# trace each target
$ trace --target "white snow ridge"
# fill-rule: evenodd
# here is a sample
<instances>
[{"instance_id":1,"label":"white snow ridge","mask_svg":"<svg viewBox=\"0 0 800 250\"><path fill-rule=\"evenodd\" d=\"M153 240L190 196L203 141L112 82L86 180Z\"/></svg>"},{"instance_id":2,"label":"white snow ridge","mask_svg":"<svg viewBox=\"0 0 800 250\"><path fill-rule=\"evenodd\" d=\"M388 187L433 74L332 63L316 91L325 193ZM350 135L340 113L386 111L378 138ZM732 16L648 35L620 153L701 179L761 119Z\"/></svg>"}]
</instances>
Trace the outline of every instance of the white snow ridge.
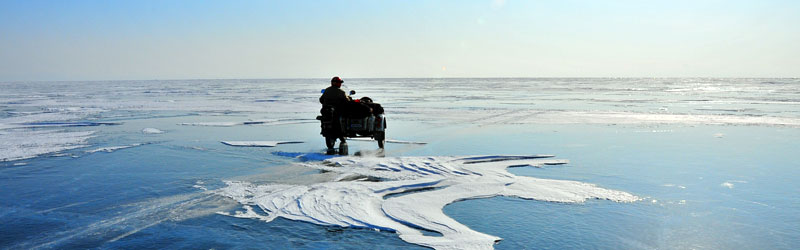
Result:
<instances>
[{"instance_id":1,"label":"white snow ridge","mask_svg":"<svg viewBox=\"0 0 800 250\"><path fill-rule=\"evenodd\" d=\"M253 218L270 221L278 217L324 225L394 231L406 242L439 249L491 249L500 238L473 230L446 216L442 210L445 205L461 200L499 196L506 196L555 202L578 203L590 199L604 199L619 202L633 202L639 200L637 196L624 192L601 188L591 184L574 181L544 179L514 175L506 171L507 167L540 166L551 164L565 164L566 160L543 159L551 156L479 156L475 157L399 157L377 158L339 157L320 162L300 164L308 167L337 172L341 174L337 181L305 185L259 185L238 181L228 181L227 186L213 192L237 201L245 206L246 211L228 215L244 218ZM441 236L422 235L423 230L439 232ZM364 179L377 179L381 181L358 181ZM253 209L259 209L264 212L257 212Z\"/></svg>"}]
</instances>

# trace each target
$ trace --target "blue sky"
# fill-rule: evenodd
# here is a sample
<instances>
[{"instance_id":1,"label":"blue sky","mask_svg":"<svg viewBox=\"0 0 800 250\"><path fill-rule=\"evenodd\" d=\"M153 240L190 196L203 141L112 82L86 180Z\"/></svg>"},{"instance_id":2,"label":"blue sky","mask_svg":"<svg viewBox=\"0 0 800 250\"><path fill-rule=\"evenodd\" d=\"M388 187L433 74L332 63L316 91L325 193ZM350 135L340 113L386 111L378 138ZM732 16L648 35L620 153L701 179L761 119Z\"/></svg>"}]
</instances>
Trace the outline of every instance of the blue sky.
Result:
<instances>
[{"instance_id":1,"label":"blue sky","mask_svg":"<svg viewBox=\"0 0 800 250\"><path fill-rule=\"evenodd\" d=\"M312 78L333 76L354 77L800 77L800 3L796 1L680 1L394 1L26 1L0 0L0 80L96 80L141 79L250 78Z\"/></svg>"}]
</instances>

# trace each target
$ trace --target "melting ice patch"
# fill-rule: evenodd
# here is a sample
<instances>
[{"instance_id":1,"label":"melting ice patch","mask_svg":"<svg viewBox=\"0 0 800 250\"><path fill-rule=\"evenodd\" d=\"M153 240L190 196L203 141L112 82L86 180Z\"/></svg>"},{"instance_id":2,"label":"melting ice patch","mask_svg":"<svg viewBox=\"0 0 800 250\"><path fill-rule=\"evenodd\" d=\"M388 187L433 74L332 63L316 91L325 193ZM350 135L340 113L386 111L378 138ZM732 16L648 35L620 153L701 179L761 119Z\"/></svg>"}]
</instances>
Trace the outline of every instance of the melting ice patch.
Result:
<instances>
[{"instance_id":1,"label":"melting ice patch","mask_svg":"<svg viewBox=\"0 0 800 250\"><path fill-rule=\"evenodd\" d=\"M566 160L543 159L550 156L483 156L479 157L401 157L379 158L339 157L317 162L306 162L298 165L340 173L340 177L334 181L307 185L286 185L282 184L260 185L239 181L228 181L227 186L213 192L237 201L245 206L245 211L227 215L243 218L252 218L269 221L279 217L323 225L383 230L396 232L404 241L437 249L490 249L501 238L475 231L445 215L442 210L445 205L461 200L505 196L554 202L577 203L590 199L604 199L619 202L633 202L640 199L630 193L602 188L591 184L574 181L544 179L514 175L505 170L510 166L540 166L548 164L564 164ZM423 231L437 231L441 236L424 235ZM366 179L380 181L357 181Z\"/></svg>"}]
</instances>

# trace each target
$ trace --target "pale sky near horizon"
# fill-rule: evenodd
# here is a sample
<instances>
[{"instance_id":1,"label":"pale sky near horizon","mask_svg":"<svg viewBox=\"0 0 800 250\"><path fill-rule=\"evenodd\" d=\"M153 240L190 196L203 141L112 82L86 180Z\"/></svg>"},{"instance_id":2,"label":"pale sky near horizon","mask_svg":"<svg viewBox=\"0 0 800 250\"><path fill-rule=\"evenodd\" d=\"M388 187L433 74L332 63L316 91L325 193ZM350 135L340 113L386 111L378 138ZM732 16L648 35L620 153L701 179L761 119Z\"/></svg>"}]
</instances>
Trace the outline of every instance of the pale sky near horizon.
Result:
<instances>
[{"instance_id":1,"label":"pale sky near horizon","mask_svg":"<svg viewBox=\"0 0 800 250\"><path fill-rule=\"evenodd\" d=\"M800 77L800 1L756 0L749 1L685 0L661 1L634 0L616 1L514 1L304 1L28 1L0 0L0 81L249 78L324 78L337 75L347 78L376 77Z\"/></svg>"}]
</instances>

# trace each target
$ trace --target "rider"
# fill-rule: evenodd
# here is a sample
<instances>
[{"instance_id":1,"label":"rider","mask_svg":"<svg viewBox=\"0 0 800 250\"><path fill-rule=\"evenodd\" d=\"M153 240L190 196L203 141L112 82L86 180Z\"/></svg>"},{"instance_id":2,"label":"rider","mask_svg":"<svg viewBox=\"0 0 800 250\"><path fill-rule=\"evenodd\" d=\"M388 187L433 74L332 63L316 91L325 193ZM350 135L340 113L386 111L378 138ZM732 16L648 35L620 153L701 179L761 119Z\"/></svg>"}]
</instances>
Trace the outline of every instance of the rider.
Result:
<instances>
[{"instance_id":1,"label":"rider","mask_svg":"<svg viewBox=\"0 0 800 250\"><path fill-rule=\"evenodd\" d=\"M343 81L340 77L336 76L331 79L331 87L326 88L319 100L323 107L329 105L333 107L334 111L339 110L343 110L345 104L351 100L341 88ZM347 146L344 134L339 134L339 138L340 142L339 147L340 149ZM334 130L339 131L341 130L339 122L333 122ZM333 150L333 145L335 142L334 140L332 143L327 145L329 151Z\"/></svg>"},{"instance_id":2,"label":"rider","mask_svg":"<svg viewBox=\"0 0 800 250\"><path fill-rule=\"evenodd\" d=\"M331 105L335 107L338 107L345 104L346 102L350 101L350 97L346 95L346 94L341 88L343 81L340 77L336 76L331 79L331 86L325 89L322 96L319 99L320 103L324 105Z\"/></svg>"}]
</instances>

